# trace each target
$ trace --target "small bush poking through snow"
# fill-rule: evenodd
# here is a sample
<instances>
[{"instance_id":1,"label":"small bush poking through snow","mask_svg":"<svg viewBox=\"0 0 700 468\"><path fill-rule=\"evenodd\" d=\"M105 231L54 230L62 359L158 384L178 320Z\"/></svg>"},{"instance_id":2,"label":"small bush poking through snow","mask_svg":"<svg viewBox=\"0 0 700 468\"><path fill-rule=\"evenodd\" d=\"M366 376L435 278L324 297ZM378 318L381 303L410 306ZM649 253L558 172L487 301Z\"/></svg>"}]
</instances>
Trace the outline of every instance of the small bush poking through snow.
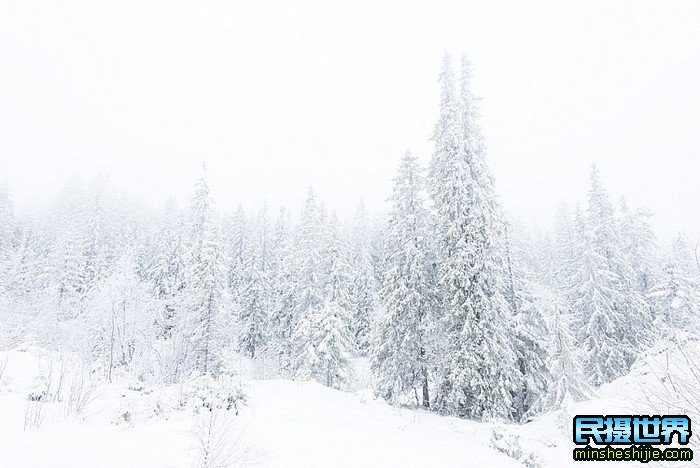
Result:
<instances>
[{"instance_id":1,"label":"small bush poking through snow","mask_svg":"<svg viewBox=\"0 0 700 468\"><path fill-rule=\"evenodd\" d=\"M113 423L117 425L124 424L129 425L127 426L133 427L133 422L134 422L132 413L128 410L124 411L124 412L120 413L116 419Z\"/></svg>"},{"instance_id":2,"label":"small bush poking through snow","mask_svg":"<svg viewBox=\"0 0 700 468\"><path fill-rule=\"evenodd\" d=\"M507 430L503 424L495 423L491 430L491 439L488 445L493 448L518 461L528 468L541 468L545 465L543 461L535 452L522 447L520 437L517 435Z\"/></svg>"},{"instance_id":3,"label":"small bush poking through snow","mask_svg":"<svg viewBox=\"0 0 700 468\"><path fill-rule=\"evenodd\" d=\"M27 396L27 401L33 401L37 402L46 400L48 396L48 391L49 383L44 376L38 376L33 379L31 387Z\"/></svg>"},{"instance_id":4,"label":"small bush poking through snow","mask_svg":"<svg viewBox=\"0 0 700 468\"><path fill-rule=\"evenodd\" d=\"M183 390L180 405L186 407L192 407L197 413L202 407L211 410L217 409L228 410L235 410L237 415L241 405L245 404L245 395L240 380L237 376L229 374L220 374L218 378L214 378L209 375L201 375L195 374L183 384Z\"/></svg>"},{"instance_id":5,"label":"small bush poking through snow","mask_svg":"<svg viewBox=\"0 0 700 468\"><path fill-rule=\"evenodd\" d=\"M79 369L70 377L70 383L67 389L68 393L66 403L66 414L73 414L78 415L93 401L99 397L99 387L100 383L96 374L88 369Z\"/></svg>"}]
</instances>

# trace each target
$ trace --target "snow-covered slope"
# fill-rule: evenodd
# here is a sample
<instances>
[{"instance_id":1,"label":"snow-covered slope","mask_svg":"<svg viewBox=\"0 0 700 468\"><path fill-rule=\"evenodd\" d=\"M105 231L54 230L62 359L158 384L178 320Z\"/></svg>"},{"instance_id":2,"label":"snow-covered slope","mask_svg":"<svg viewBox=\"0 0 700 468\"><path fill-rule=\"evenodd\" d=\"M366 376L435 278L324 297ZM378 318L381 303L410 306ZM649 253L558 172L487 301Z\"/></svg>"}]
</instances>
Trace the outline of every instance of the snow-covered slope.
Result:
<instances>
[{"instance_id":1,"label":"snow-covered slope","mask_svg":"<svg viewBox=\"0 0 700 468\"><path fill-rule=\"evenodd\" d=\"M451 418L444 418L423 412L397 409L376 401L365 393L351 394L336 391L312 382L299 383L290 381L276 380L252 382L250 389L251 399L249 435L258 443L266 462L273 466L443 466L519 466L512 459L483 445L486 426Z\"/></svg>"},{"instance_id":2,"label":"snow-covered slope","mask_svg":"<svg viewBox=\"0 0 700 468\"><path fill-rule=\"evenodd\" d=\"M420 467L431 466L520 466L515 460L485 445L490 434L487 425L415 411L397 409L375 400L368 392L344 393L315 383L280 380L250 381L247 387L248 402L237 417L231 412L218 412L227 418L207 426L208 421L186 409L175 409L179 388L146 389L120 382L98 384L88 392L87 403L79 413L69 411L68 390L62 401L56 401L49 395L46 402L28 401L28 395L40 393L48 377L55 390L61 365L58 360L37 348L14 350L0 354L0 362L8 361L0 383L0 467L189 467L202 465L202 434L210 433L228 453L216 455L217 461L229 462L233 466L384 466ZM64 365L66 381L74 369Z\"/></svg>"},{"instance_id":3,"label":"snow-covered slope","mask_svg":"<svg viewBox=\"0 0 700 468\"><path fill-rule=\"evenodd\" d=\"M630 374L604 385L589 400L569 404L563 409L543 414L527 424L511 427L520 438L521 443L539 454L549 467L581 466L581 462L573 462L572 418L578 414L688 414L693 421L700 419L700 341L696 335L681 333L671 339L661 342L642 356L633 367ZM673 461L655 465L679 468L686 466L698 466ZM690 447L695 453L700 449L697 438L691 436ZM639 466L639 462L616 462L614 466Z\"/></svg>"},{"instance_id":4,"label":"snow-covered slope","mask_svg":"<svg viewBox=\"0 0 700 468\"><path fill-rule=\"evenodd\" d=\"M375 398L366 390L348 394L315 383L283 380L250 380L247 385L248 402L238 414L220 411L213 421L208 411L196 413L180 406L183 386L149 388L116 374L112 384L95 380L73 360L30 347L0 353L0 467L182 467L203 466L203 453L208 450L210 466L302 466L307 467L366 466L397 467L576 466L571 459L571 419L574 414L647 412L653 410L695 411L681 406L684 399L665 388L667 383L689 386L691 362L695 362L699 342L688 336L681 342L656 348L627 376L603 387L594 398L539 417L525 425L488 424L435 415L423 411L394 408ZM43 394L41 401L29 400ZM658 397L663 399L665 407L660 407Z\"/></svg>"}]
</instances>

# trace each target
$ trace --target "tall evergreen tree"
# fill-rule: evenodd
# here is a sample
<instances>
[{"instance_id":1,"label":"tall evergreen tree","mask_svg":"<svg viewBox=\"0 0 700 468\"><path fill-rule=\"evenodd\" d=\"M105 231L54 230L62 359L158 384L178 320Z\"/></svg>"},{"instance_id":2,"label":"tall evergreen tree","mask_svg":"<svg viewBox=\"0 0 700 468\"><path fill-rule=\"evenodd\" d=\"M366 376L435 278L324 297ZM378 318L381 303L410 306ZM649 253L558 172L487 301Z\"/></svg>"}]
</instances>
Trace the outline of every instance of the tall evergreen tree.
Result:
<instances>
[{"instance_id":1,"label":"tall evergreen tree","mask_svg":"<svg viewBox=\"0 0 700 468\"><path fill-rule=\"evenodd\" d=\"M566 205L562 204L558 209L555 217L554 238L552 246L553 252L552 273L553 285L555 290L562 299L568 304L575 289L574 283L577 270L576 262L578 261L578 256L580 244L579 234L569 209ZM577 214L580 210L580 207L576 207Z\"/></svg>"},{"instance_id":2,"label":"tall evergreen tree","mask_svg":"<svg viewBox=\"0 0 700 468\"><path fill-rule=\"evenodd\" d=\"M243 287L242 282L245 275L244 271L246 260L246 254L251 251L250 240L250 231L243 206L240 204L227 223L226 235L228 248L228 256L229 260L228 271L228 284L232 297L234 303L238 302L240 293Z\"/></svg>"},{"instance_id":3,"label":"tall evergreen tree","mask_svg":"<svg viewBox=\"0 0 700 468\"><path fill-rule=\"evenodd\" d=\"M386 270L380 295L385 310L378 323L377 338L371 357L372 368L377 378L376 390L383 397L396 402L404 392L415 392L417 403L425 407L430 407L429 380L429 346L431 342L430 321L434 319L434 280L428 239L427 213L422 195L423 185L421 170L415 157L407 152L402 159L394 183L393 193L391 199L392 205L386 233L385 262Z\"/></svg>"},{"instance_id":4,"label":"tall evergreen tree","mask_svg":"<svg viewBox=\"0 0 700 468\"><path fill-rule=\"evenodd\" d=\"M318 327L312 335L312 339L316 354L316 360L314 373L317 380L329 386L337 388L348 382L349 374L349 365L354 349L352 326L352 314L353 310L350 294L352 283L348 254L342 245L339 238L336 217L334 212L329 219L326 234L324 254L327 264L327 273L322 310L318 314Z\"/></svg>"},{"instance_id":5,"label":"tall evergreen tree","mask_svg":"<svg viewBox=\"0 0 700 468\"><path fill-rule=\"evenodd\" d=\"M550 377L546 359L547 354L546 350L548 329L545 319L539 304L531 293L533 281L528 276L524 267L513 261L508 242L506 242L507 266L507 281L506 296L511 306L512 316L509 333L512 338L522 384L517 387L514 396L514 410L516 418L526 419L543 409L542 400L546 392Z\"/></svg>"},{"instance_id":6,"label":"tall evergreen tree","mask_svg":"<svg viewBox=\"0 0 700 468\"><path fill-rule=\"evenodd\" d=\"M633 210L629 208L624 197L620 203L619 228L622 252L625 256L632 272L634 280L632 286L641 294L647 296L650 288L655 284L658 271L658 251L656 243L656 237L649 223L650 214L647 210L641 209Z\"/></svg>"},{"instance_id":7,"label":"tall evergreen tree","mask_svg":"<svg viewBox=\"0 0 700 468\"><path fill-rule=\"evenodd\" d=\"M65 318L76 317L79 313L82 302L87 292L88 286L86 275L86 263L84 255L82 230L77 221L69 218L61 230L53 251L54 275L58 291L58 298L62 308L62 314Z\"/></svg>"},{"instance_id":8,"label":"tall evergreen tree","mask_svg":"<svg viewBox=\"0 0 700 468\"><path fill-rule=\"evenodd\" d=\"M244 253L244 258L240 272L240 289L237 304L239 315L240 327L239 348L254 359L268 344L269 326L270 287L268 223L266 208L262 209L256 224L256 232L249 235L248 249Z\"/></svg>"},{"instance_id":9,"label":"tall evergreen tree","mask_svg":"<svg viewBox=\"0 0 700 468\"><path fill-rule=\"evenodd\" d=\"M647 341L647 329L650 318L646 302L634 286L634 273L622 252L613 209L599 178L598 170L593 166L591 173L591 183L587 216L578 218L579 234L579 268L573 305L580 325L579 331L585 351L585 362L584 369L592 384L597 386L625 374Z\"/></svg>"},{"instance_id":10,"label":"tall evergreen tree","mask_svg":"<svg viewBox=\"0 0 700 468\"><path fill-rule=\"evenodd\" d=\"M654 307L656 328L672 333L679 330L686 330L697 331L700 321L698 317L700 310L700 283L695 272L696 266L692 264L692 253L690 247L681 234L678 234L674 241L668 258L663 267L662 273L659 277L657 284L650 288L649 297Z\"/></svg>"},{"instance_id":11,"label":"tall evergreen tree","mask_svg":"<svg viewBox=\"0 0 700 468\"><path fill-rule=\"evenodd\" d=\"M82 210L82 214L85 221L83 245L84 251L85 267L84 276L87 287L90 288L109 274L109 269L113 260L113 253L112 251L115 246L109 231L108 218L102 194L98 191L92 198L93 198Z\"/></svg>"},{"instance_id":12,"label":"tall evergreen tree","mask_svg":"<svg viewBox=\"0 0 700 468\"><path fill-rule=\"evenodd\" d=\"M278 365L283 372L289 372L293 353L292 335L295 325L295 294L297 290L295 264L293 248L287 211L282 209L277 219L273 234L271 253L272 288L270 327L271 345L278 359Z\"/></svg>"},{"instance_id":13,"label":"tall evergreen tree","mask_svg":"<svg viewBox=\"0 0 700 468\"><path fill-rule=\"evenodd\" d=\"M440 276L444 313L441 333L445 340L446 357L439 387L438 402L443 409L473 418L510 417L513 412L513 396L518 380L515 355L507 331L509 309L504 294L503 262L500 257L502 244L490 177L483 170L483 148L476 121L476 106L470 89L468 66L462 78L461 103L454 86L454 73L450 59L446 55L440 80L442 85L440 115L434 136L435 150L431 163L430 186L435 209L435 234L439 250Z\"/></svg>"},{"instance_id":14,"label":"tall evergreen tree","mask_svg":"<svg viewBox=\"0 0 700 468\"><path fill-rule=\"evenodd\" d=\"M571 316L562 311L562 306L555 301L553 305L552 321L550 329L551 347L547 363L552 378L541 407L551 410L560 408L568 401L576 402L584 400L590 396L592 392L587 383L580 364L580 357L576 347L576 343L571 332Z\"/></svg>"},{"instance_id":15,"label":"tall evergreen tree","mask_svg":"<svg viewBox=\"0 0 700 468\"><path fill-rule=\"evenodd\" d=\"M0 292L4 289L6 293L20 299L25 299L34 293L39 289L41 283L42 265L43 260L38 247L33 225L30 225L21 230L17 247L7 253L7 260L4 266L0 263Z\"/></svg>"},{"instance_id":16,"label":"tall evergreen tree","mask_svg":"<svg viewBox=\"0 0 700 468\"><path fill-rule=\"evenodd\" d=\"M160 334L165 337L169 337L172 330L176 323L176 317L179 306L178 296L185 286L185 257L186 251L184 227L181 215L175 204L174 200L170 199L166 205L163 225L155 236L154 249L148 270L148 275L156 297L164 303L161 316L157 319L161 330Z\"/></svg>"},{"instance_id":17,"label":"tall evergreen tree","mask_svg":"<svg viewBox=\"0 0 700 468\"><path fill-rule=\"evenodd\" d=\"M323 261L321 257L321 251L322 210L312 189L309 189L305 202L295 248L295 260L298 270L294 303L294 325L292 339L293 366L295 375L304 378L313 377L318 367L318 357L314 334L319 324L324 302L324 282L322 271Z\"/></svg>"},{"instance_id":18,"label":"tall evergreen tree","mask_svg":"<svg viewBox=\"0 0 700 468\"><path fill-rule=\"evenodd\" d=\"M191 343L195 369L205 374L217 376L223 367L222 349L226 340L230 302L226 282L226 264L224 252L214 214L208 186L203 176L197 184L192 203L190 233L190 248L185 282L187 286L185 305L188 314L183 323L185 336L189 337Z\"/></svg>"},{"instance_id":19,"label":"tall evergreen tree","mask_svg":"<svg viewBox=\"0 0 700 468\"><path fill-rule=\"evenodd\" d=\"M14 214L14 205L10 195L4 184L0 184L0 267L2 266L2 262L6 260L13 247L14 241L14 230L16 221Z\"/></svg>"},{"instance_id":20,"label":"tall evergreen tree","mask_svg":"<svg viewBox=\"0 0 700 468\"><path fill-rule=\"evenodd\" d=\"M371 238L369 222L364 203L361 201L356 211L353 222L351 254L352 270L353 325L354 339L357 349L364 354L369 348L373 316L376 305L376 284L374 266L372 261Z\"/></svg>"}]
</instances>

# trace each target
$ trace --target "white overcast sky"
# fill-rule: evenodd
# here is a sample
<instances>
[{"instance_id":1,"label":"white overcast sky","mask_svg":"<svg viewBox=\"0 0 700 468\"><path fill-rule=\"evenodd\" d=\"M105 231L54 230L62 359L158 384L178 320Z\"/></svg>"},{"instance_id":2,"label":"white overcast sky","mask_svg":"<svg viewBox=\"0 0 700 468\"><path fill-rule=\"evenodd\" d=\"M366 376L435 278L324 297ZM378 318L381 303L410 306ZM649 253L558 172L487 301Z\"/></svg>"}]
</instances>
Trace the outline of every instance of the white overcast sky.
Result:
<instances>
[{"instance_id":1,"label":"white overcast sky","mask_svg":"<svg viewBox=\"0 0 700 468\"><path fill-rule=\"evenodd\" d=\"M363 196L370 209L383 212L398 159L408 148L428 162L438 99L437 77L444 51L467 53L473 61L491 167L506 210L535 225L547 227L560 201L585 200L589 164L597 162L612 196L626 194L631 204L651 208L662 242L679 229L697 238L700 229L700 1L454 1L299 1L295 2L239 1L0 1L0 180L7 183L20 210L52 199L68 182L108 174L112 186L157 206L170 195L187 196L205 160L219 207L256 206L264 199L296 210L307 187L313 185L329 206L348 211Z\"/></svg>"}]
</instances>

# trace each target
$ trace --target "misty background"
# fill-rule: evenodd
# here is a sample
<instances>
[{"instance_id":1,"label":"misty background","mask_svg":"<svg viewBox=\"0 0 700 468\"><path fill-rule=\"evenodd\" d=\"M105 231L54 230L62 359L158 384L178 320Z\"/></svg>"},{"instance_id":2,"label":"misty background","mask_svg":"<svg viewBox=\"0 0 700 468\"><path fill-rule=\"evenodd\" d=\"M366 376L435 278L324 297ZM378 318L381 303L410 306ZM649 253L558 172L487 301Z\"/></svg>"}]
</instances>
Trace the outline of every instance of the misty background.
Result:
<instances>
[{"instance_id":1,"label":"misty background","mask_svg":"<svg viewBox=\"0 0 700 468\"><path fill-rule=\"evenodd\" d=\"M439 2L308 2L293 4L281 2L8 2L0 0L0 181L8 187L20 212L51 201L67 184L107 177L111 186L158 207L170 196L187 197L205 161L213 195L220 209L283 204L296 212L309 185L332 207L347 213L363 198L369 210L382 214L400 156L409 149L427 163L433 146L430 140L438 108L438 75L444 50L467 52L473 64L476 92L482 96L482 125L488 149L488 158L505 211L536 228L548 229L559 203L585 200L590 163L596 162L613 197L625 194L633 206L645 206L654 213L653 224L663 245L679 229L695 240L700 234L700 194L698 152L700 145L700 2Z\"/></svg>"}]
</instances>

